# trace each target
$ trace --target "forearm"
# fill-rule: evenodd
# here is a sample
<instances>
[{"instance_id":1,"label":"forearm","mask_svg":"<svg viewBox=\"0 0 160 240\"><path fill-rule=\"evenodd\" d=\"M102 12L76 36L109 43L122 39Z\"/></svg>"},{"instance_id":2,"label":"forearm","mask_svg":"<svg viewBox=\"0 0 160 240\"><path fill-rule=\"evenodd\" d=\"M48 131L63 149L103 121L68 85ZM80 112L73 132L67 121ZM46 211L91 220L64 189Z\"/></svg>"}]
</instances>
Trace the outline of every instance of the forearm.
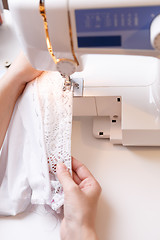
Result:
<instances>
[{"instance_id":1,"label":"forearm","mask_svg":"<svg viewBox=\"0 0 160 240\"><path fill-rule=\"evenodd\" d=\"M15 76L11 77L10 73L6 73L0 80L0 149L1 149L4 139L13 111L15 104L18 98L23 91L25 87L25 83L21 82L22 81Z\"/></svg>"},{"instance_id":2,"label":"forearm","mask_svg":"<svg viewBox=\"0 0 160 240\"><path fill-rule=\"evenodd\" d=\"M65 229L64 226L61 226L61 240L68 240L72 239L77 240L98 240L98 239L95 228L96 227L84 225L72 223L73 224L66 225ZM65 224L64 221L62 225Z\"/></svg>"}]
</instances>

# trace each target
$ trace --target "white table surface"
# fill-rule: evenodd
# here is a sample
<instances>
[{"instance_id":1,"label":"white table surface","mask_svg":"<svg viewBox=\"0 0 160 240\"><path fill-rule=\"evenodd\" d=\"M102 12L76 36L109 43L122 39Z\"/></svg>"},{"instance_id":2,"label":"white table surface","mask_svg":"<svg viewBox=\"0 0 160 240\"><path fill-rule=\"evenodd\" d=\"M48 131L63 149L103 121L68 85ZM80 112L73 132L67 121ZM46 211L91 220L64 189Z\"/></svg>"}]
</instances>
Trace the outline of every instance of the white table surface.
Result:
<instances>
[{"instance_id":1,"label":"white table surface","mask_svg":"<svg viewBox=\"0 0 160 240\"><path fill-rule=\"evenodd\" d=\"M97 220L97 227L99 238L101 240L159 240L160 238L160 148L132 147L114 146L107 140L97 140L92 137L92 118L75 119L73 127L72 152L73 156L85 163L99 181L103 190L99 205Z\"/></svg>"},{"instance_id":2,"label":"white table surface","mask_svg":"<svg viewBox=\"0 0 160 240\"><path fill-rule=\"evenodd\" d=\"M75 118L73 123L72 146L72 153L74 157L86 164L91 171L100 183L103 190L99 203L97 219L97 230L100 240L160 240L160 148L132 147L114 146L107 140L97 140L92 137L92 118ZM42 240L59 240L59 223L57 219L49 214L43 213L43 211L29 211L14 217L0 218L0 238L3 240L8 240L12 239L19 240L37 239Z\"/></svg>"}]
</instances>

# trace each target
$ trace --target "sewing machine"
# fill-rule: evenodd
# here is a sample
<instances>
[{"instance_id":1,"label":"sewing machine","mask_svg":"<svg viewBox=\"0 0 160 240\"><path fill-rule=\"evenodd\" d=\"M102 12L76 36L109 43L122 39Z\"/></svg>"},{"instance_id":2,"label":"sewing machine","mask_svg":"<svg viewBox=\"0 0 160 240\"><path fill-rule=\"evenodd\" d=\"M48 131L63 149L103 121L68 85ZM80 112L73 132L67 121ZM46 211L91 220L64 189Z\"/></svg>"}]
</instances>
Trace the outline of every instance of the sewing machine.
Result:
<instances>
[{"instance_id":1,"label":"sewing machine","mask_svg":"<svg viewBox=\"0 0 160 240\"><path fill-rule=\"evenodd\" d=\"M83 0L79 1L75 0L60 0L62 1L51 0L41 1L37 0L33 1L9 0L9 7L13 18L17 36L26 55L33 66L38 69L45 70L58 70L64 77L69 76L66 87L73 83L74 91L74 97L73 116L93 116L93 133L96 138L109 138L113 144L121 144L127 146L160 146L160 64L159 60L160 52L160 5L159 0L149 1L145 0L137 1L115 0L116 1L96 0L89 1Z\"/></svg>"}]
</instances>

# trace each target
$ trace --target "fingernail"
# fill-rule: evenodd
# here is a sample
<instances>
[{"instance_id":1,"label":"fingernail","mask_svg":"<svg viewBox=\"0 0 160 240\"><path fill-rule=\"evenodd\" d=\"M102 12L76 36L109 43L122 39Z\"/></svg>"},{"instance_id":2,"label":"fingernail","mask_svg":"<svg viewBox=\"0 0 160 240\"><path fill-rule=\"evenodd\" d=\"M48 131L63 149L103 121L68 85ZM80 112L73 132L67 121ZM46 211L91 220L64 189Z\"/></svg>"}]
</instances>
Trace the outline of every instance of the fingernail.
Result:
<instances>
[{"instance_id":1,"label":"fingernail","mask_svg":"<svg viewBox=\"0 0 160 240\"><path fill-rule=\"evenodd\" d=\"M64 171L68 171L68 170L66 166L66 165L61 162L59 162L57 166L57 170L60 172Z\"/></svg>"}]
</instances>

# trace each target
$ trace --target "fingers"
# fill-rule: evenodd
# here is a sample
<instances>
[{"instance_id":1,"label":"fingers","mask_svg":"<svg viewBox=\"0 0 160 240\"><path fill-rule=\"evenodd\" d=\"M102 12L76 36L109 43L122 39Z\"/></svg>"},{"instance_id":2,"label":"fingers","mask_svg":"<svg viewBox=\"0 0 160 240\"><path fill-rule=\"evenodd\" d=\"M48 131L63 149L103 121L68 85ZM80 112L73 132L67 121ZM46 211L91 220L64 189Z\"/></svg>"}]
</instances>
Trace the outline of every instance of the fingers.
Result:
<instances>
[{"instance_id":1,"label":"fingers","mask_svg":"<svg viewBox=\"0 0 160 240\"><path fill-rule=\"evenodd\" d=\"M88 191L90 188L90 190L93 194L97 193L95 194L99 195L101 191L101 188L99 184L87 168L83 164L76 160L77 159L72 158L73 178L72 180L72 177L69 172L66 166L62 163L58 163L57 168L57 176L64 189L64 193L72 191L74 188L79 186L81 190L82 189Z\"/></svg>"},{"instance_id":2,"label":"fingers","mask_svg":"<svg viewBox=\"0 0 160 240\"><path fill-rule=\"evenodd\" d=\"M85 165L84 165L74 158L72 158L72 168L73 170L77 175L81 181L82 181L87 178L92 178L94 179L93 175L92 175Z\"/></svg>"},{"instance_id":3,"label":"fingers","mask_svg":"<svg viewBox=\"0 0 160 240\"><path fill-rule=\"evenodd\" d=\"M75 182L73 181L72 177L69 172L66 166L64 165L66 164L64 164L60 162L61 163L58 163L56 171L57 172L57 176L59 180L63 187L64 192L70 191L70 189L76 186Z\"/></svg>"},{"instance_id":4,"label":"fingers","mask_svg":"<svg viewBox=\"0 0 160 240\"><path fill-rule=\"evenodd\" d=\"M80 185L81 181L77 174L73 171L72 170L72 174L74 182L78 185Z\"/></svg>"},{"instance_id":5,"label":"fingers","mask_svg":"<svg viewBox=\"0 0 160 240\"><path fill-rule=\"evenodd\" d=\"M87 167L74 158L72 156L72 167L73 171L77 174L76 179L81 190L82 189L86 189L88 191L89 188L93 193L94 194L96 193L98 197L100 195L101 191L101 187L100 185L94 177L87 168ZM93 190L94 188L94 192Z\"/></svg>"}]
</instances>

